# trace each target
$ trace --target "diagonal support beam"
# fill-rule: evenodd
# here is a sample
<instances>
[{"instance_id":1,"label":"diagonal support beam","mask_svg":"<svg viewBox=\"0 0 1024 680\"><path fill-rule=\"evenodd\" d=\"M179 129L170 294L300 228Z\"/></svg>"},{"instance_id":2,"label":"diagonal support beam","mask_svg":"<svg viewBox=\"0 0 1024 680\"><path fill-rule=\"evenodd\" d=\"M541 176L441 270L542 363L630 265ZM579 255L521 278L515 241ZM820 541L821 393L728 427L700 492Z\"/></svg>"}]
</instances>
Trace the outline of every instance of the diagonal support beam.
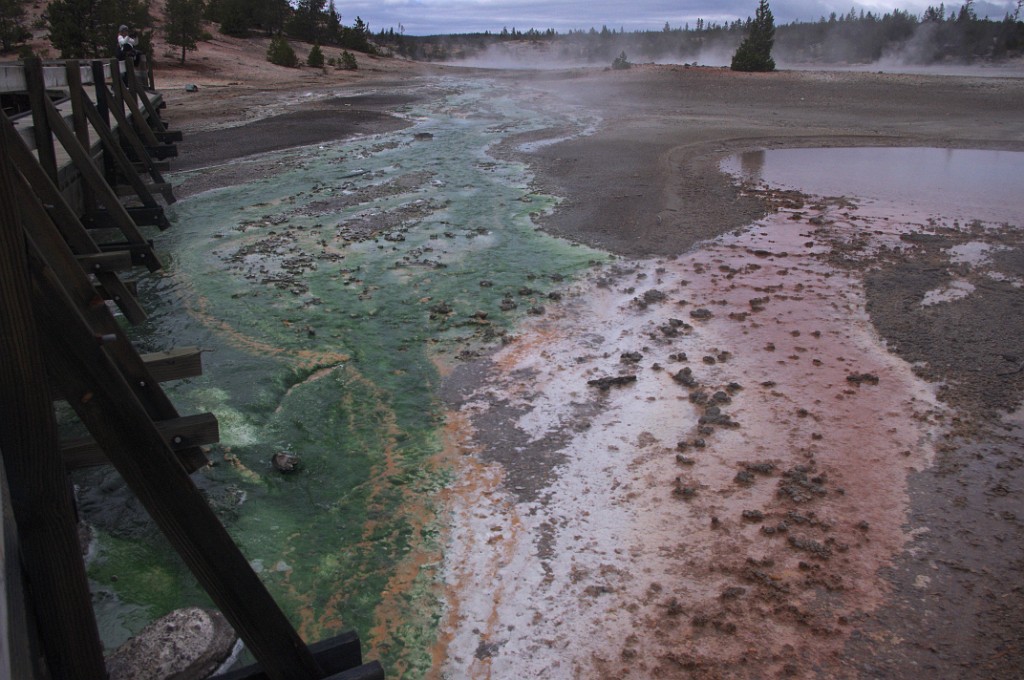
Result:
<instances>
[{"instance_id":1,"label":"diagonal support beam","mask_svg":"<svg viewBox=\"0 0 1024 680\"><path fill-rule=\"evenodd\" d=\"M34 266L32 270L34 306L39 310L40 334L46 354L52 358L48 366L51 379L59 382L67 400L176 551L249 648L270 678L277 680L318 680L325 676L304 643L213 512L101 345L97 344L88 324L82 319L50 269Z\"/></svg>"}]
</instances>

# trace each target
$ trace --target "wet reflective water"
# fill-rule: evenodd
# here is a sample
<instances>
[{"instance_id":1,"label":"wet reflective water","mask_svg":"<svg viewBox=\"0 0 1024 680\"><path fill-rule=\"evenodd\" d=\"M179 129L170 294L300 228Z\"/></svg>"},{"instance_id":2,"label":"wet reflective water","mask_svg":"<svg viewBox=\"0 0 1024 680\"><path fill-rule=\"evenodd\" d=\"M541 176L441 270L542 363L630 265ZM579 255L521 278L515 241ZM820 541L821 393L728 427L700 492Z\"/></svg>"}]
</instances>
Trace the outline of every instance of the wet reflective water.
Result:
<instances>
[{"instance_id":1,"label":"wet reflective water","mask_svg":"<svg viewBox=\"0 0 1024 680\"><path fill-rule=\"evenodd\" d=\"M942 213L948 216L989 221L1018 221L1024 212L1024 152L965 149L864 147L860 148L824 148L759 150L743 153L724 162L723 169L749 182L799 190L814 195L861 197L890 201Z\"/></svg>"},{"instance_id":2,"label":"wet reflective water","mask_svg":"<svg viewBox=\"0 0 1024 680\"><path fill-rule=\"evenodd\" d=\"M570 111L552 113L510 96L493 83L447 80L437 85L446 95L432 103L403 111L416 124L403 132L262 156L257 163L274 171L240 185L209 192L178 202L170 213L174 226L156 242L169 266L140 285L151 319L135 337L141 351L196 345L204 350L204 376L164 386L182 413L213 411L220 424L220 442L210 453L216 466L193 476L251 562L306 639L314 641L354 627L393 674L419 675L427 668L440 608L437 586L441 525L439 495L451 477L442 450L438 368L496 345L522 315L543 315L563 283L604 255L538 233L531 218L553 207L556 198L531 193L526 167L493 159L487 149L507 136L550 128L586 130L591 121ZM113 473L96 470L78 477L83 515L97 530L90 570L105 644L116 646L150 620L180 606L207 601ZM300 471L286 476L273 470L270 459L281 450L300 457Z\"/></svg>"}]
</instances>

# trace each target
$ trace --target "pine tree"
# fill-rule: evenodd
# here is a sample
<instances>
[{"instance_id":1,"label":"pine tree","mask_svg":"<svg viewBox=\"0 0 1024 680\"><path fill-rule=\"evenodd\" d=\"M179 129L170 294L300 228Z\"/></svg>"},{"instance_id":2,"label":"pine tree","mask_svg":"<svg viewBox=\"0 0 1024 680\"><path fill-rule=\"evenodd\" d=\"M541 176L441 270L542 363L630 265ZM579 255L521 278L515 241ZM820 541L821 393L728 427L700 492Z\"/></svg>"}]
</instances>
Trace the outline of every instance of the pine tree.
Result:
<instances>
[{"instance_id":1,"label":"pine tree","mask_svg":"<svg viewBox=\"0 0 1024 680\"><path fill-rule=\"evenodd\" d=\"M165 10L166 16L164 26L167 42L172 45L181 47L181 63L184 64L186 59L186 50L194 52L197 48L197 42L202 34L202 18L205 8L204 0L167 0Z\"/></svg>"},{"instance_id":2,"label":"pine tree","mask_svg":"<svg viewBox=\"0 0 1024 680\"><path fill-rule=\"evenodd\" d=\"M326 44L336 45L340 43L342 31L341 18L336 9L334 0L330 0L328 7L326 21L324 29L324 40Z\"/></svg>"},{"instance_id":3,"label":"pine tree","mask_svg":"<svg viewBox=\"0 0 1024 680\"><path fill-rule=\"evenodd\" d=\"M307 59L307 63L310 67L321 68L324 66L325 60L323 53L318 43L315 43L311 49Z\"/></svg>"},{"instance_id":4,"label":"pine tree","mask_svg":"<svg viewBox=\"0 0 1024 680\"><path fill-rule=\"evenodd\" d=\"M124 24L129 26L139 41L137 48L144 53L149 51L151 32L147 29L152 25L148 0L54 0L48 7L46 13L50 41L64 59L96 58L113 55L116 51L118 26Z\"/></svg>"},{"instance_id":5,"label":"pine tree","mask_svg":"<svg viewBox=\"0 0 1024 680\"><path fill-rule=\"evenodd\" d=\"M277 35L272 39L267 52L267 60L274 64L289 67L296 67L298 64L298 59L293 49L287 41L282 35Z\"/></svg>"},{"instance_id":6,"label":"pine tree","mask_svg":"<svg viewBox=\"0 0 1024 680\"><path fill-rule=\"evenodd\" d=\"M309 42L317 42L321 39L327 16L325 9L326 5L326 0L298 0L293 14L287 24L287 33L297 39Z\"/></svg>"},{"instance_id":7,"label":"pine tree","mask_svg":"<svg viewBox=\"0 0 1024 680\"><path fill-rule=\"evenodd\" d=\"M28 39L31 35L24 25L25 17L24 5L26 0L0 0L0 50L5 52L11 49L15 45Z\"/></svg>"},{"instance_id":8,"label":"pine tree","mask_svg":"<svg viewBox=\"0 0 1024 680\"><path fill-rule=\"evenodd\" d=\"M734 71L775 71L775 63L771 55L775 32L774 19L767 0L760 0L754 19L750 23L748 34L739 47L733 57L731 67Z\"/></svg>"}]
</instances>

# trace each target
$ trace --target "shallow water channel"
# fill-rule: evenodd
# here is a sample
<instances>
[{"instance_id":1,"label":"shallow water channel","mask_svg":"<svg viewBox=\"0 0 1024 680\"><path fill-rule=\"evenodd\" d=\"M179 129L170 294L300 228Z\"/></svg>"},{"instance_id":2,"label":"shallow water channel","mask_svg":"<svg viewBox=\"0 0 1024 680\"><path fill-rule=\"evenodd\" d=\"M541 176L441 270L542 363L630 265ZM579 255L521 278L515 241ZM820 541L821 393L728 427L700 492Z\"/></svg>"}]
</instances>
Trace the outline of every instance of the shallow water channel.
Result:
<instances>
[{"instance_id":1,"label":"shallow water channel","mask_svg":"<svg viewBox=\"0 0 1024 680\"><path fill-rule=\"evenodd\" d=\"M170 214L174 227L156 241L168 267L139 286L152 319L135 333L141 352L193 345L203 348L204 376L164 386L182 414L213 411L220 424L220 443L209 452L215 466L192 475L246 555L307 641L355 628L391 673L420 674L427 666L440 610L438 588L440 496L451 477L442 452L442 419L435 391L445 367L499 344L520 317L544 314L552 293L604 255L539 233L531 218L555 205L556 198L531 193L527 168L489 157L487 148L510 135L546 129L583 131L593 122L570 111L555 114L509 96L492 83L449 80L436 84L443 97L402 111L415 125L401 132L292 150L242 161L270 170L243 184L200 194L177 203ZM83 516L95 528L89 568L105 645L115 647L152 619L176 608L208 600L113 472L93 471L77 479ZM300 457L300 470L287 476L273 469L270 458L282 451Z\"/></svg>"}]
</instances>

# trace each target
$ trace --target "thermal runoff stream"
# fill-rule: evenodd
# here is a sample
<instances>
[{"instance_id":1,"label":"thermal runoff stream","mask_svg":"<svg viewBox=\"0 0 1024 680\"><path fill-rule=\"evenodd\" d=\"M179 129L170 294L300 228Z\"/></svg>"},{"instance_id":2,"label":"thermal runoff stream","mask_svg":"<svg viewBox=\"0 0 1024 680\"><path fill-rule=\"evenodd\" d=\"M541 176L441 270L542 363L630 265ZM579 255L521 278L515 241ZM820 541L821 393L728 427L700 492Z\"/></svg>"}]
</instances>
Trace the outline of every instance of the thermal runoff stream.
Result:
<instances>
[{"instance_id":1,"label":"thermal runoff stream","mask_svg":"<svg viewBox=\"0 0 1024 680\"><path fill-rule=\"evenodd\" d=\"M220 442L209 451L214 465L192 476L305 640L316 641L353 627L392 677L512 678L523 677L773 677L836 664L851 630L886 599L882 570L915 541L906 525L910 477L934 463L938 443L954 418L921 368L890 351L884 327L887 281L924 257L920 292L906 314L941 319L982 296L1019 295L1019 195L1012 193L992 215L962 200L963 215L930 200L924 206L845 195L822 198L767 185L786 156L740 156L725 167L776 209L768 217L670 258L626 260L541 233L534 218L553 209L559 198L533 193L529 166L507 160L510 144L526 155L537 145L587 134L601 121L540 94L486 80L435 80L431 102L399 111L414 124L403 131L242 159L253 180L181 200L171 212L175 226L157 242L169 266L140 286L152 318L135 336L143 352L195 345L204 349L204 376L166 386L181 413L214 412L220 424ZM77 477L82 514L94 530L89 566L104 642L112 648L165 612L208 601L113 472L95 471ZM275 470L273 457L299 461L294 473Z\"/></svg>"},{"instance_id":2,"label":"thermal runoff stream","mask_svg":"<svg viewBox=\"0 0 1024 680\"><path fill-rule=\"evenodd\" d=\"M399 132L243 160L273 169L269 177L181 200L170 215L175 225L158 244L170 266L142 288L151 321L138 332L142 351L192 345L203 348L204 376L167 387L181 413L212 411L220 422L220 444L210 452L215 466L194 476L238 544L307 640L315 641L354 627L390 668L417 675L425 670L442 610L439 573L445 527L444 492L455 473L443 450L444 415L436 393L444 367L500 346L521 316L545 314L569 278L607 256L539 233L530 216L552 208L555 198L530 193L527 168L488 157L487 148L511 134L544 129L583 130L592 122L568 112L552 114L506 96L486 82L441 81L444 96L431 105L405 110L415 126ZM115 476L92 473L83 479L80 500L97 533L91 567L105 643L114 647L152 618L205 598ZM299 457L299 471L282 475L270 463L281 452Z\"/></svg>"}]
</instances>

